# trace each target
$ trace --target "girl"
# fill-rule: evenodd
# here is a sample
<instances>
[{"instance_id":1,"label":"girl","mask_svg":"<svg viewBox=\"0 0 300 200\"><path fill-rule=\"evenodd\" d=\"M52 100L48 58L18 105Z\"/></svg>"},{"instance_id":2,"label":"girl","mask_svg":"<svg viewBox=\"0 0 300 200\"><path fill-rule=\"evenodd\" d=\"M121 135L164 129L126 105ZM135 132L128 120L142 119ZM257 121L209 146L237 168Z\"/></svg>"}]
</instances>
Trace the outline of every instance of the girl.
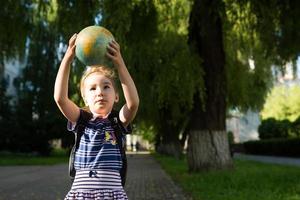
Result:
<instances>
[{"instance_id":1,"label":"girl","mask_svg":"<svg viewBox=\"0 0 300 200\"><path fill-rule=\"evenodd\" d=\"M111 111L115 102L118 102L119 98L114 83L114 72L110 69L103 66L96 66L88 67L81 79L80 88L81 94L88 109L81 109L73 102L68 97L68 83L70 67L75 55L75 47L76 33L70 38L68 48L64 56L58 71L55 83L54 96L56 103L63 114L68 120L68 129L77 132L79 126L84 130L80 140L79 148L75 151L75 163L76 175L71 189L64 199L68 200L89 199L95 200L110 199L128 199L126 194L122 185L119 171L122 165L122 161L118 145L116 145L116 138L110 122L107 118ZM129 124L134 118L138 109L139 99L135 85L127 69L120 52L120 47L117 42L112 41L107 48L108 51L106 56L111 59L117 71L119 77L126 102L119 112L119 118L125 130ZM92 117L87 121L83 120L88 113Z\"/></svg>"}]
</instances>

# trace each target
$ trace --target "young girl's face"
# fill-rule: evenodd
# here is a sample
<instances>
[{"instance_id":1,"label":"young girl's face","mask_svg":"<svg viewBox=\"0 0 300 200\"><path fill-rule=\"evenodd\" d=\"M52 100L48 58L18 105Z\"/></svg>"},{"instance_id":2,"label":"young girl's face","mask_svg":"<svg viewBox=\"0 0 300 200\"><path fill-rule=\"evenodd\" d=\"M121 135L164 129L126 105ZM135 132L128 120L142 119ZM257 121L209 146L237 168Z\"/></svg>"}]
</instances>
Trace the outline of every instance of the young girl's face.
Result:
<instances>
[{"instance_id":1,"label":"young girl's face","mask_svg":"<svg viewBox=\"0 0 300 200\"><path fill-rule=\"evenodd\" d=\"M98 116L103 117L110 113L113 107L114 103L118 101L118 97L117 93L116 93L113 85L112 80L111 80L102 74L98 72L96 72L91 74L87 77L86 78L84 82L84 100L86 104L94 115Z\"/></svg>"}]
</instances>

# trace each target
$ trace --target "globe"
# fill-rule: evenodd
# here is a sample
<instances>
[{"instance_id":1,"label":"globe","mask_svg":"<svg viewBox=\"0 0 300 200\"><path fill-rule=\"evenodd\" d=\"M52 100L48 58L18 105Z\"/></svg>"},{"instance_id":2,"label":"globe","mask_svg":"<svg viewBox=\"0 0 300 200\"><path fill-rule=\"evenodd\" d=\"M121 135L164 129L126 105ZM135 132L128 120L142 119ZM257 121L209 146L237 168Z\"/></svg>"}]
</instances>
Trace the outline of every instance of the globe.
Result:
<instances>
[{"instance_id":1,"label":"globe","mask_svg":"<svg viewBox=\"0 0 300 200\"><path fill-rule=\"evenodd\" d=\"M88 26L79 32L77 36L76 43L75 42L76 46L75 52L76 56L84 65L89 66L98 65L102 65L110 67L112 66L112 64L110 60L106 55L107 49L107 47L110 41L114 40L114 38L110 31L109 32L106 28L99 26Z\"/></svg>"}]
</instances>

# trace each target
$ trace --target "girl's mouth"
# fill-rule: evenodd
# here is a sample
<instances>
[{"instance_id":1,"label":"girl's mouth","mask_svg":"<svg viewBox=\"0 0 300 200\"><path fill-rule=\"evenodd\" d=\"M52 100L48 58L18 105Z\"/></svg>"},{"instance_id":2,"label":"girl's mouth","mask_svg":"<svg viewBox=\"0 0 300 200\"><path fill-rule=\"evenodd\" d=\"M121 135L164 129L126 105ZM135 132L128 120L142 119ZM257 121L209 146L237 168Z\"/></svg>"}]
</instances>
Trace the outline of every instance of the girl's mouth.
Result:
<instances>
[{"instance_id":1,"label":"girl's mouth","mask_svg":"<svg viewBox=\"0 0 300 200\"><path fill-rule=\"evenodd\" d=\"M96 103L103 104L106 102L105 100L101 99L102 100L97 100Z\"/></svg>"}]
</instances>

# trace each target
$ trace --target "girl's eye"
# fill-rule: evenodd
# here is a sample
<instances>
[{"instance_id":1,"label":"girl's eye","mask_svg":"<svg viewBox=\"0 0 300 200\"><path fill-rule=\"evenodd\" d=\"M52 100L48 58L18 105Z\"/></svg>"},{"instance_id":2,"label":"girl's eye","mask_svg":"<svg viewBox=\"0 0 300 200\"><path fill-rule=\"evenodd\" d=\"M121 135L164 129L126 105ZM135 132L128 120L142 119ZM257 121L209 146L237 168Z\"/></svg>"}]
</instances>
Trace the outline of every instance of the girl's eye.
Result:
<instances>
[{"instance_id":1,"label":"girl's eye","mask_svg":"<svg viewBox=\"0 0 300 200\"><path fill-rule=\"evenodd\" d=\"M97 89L95 87L91 87L90 90L91 91Z\"/></svg>"},{"instance_id":2,"label":"girl's eye","mask_svg":"<svg viewBox=\"0 0 300 200\"><path fill-rule=\"evenodd\" d=\"M104 88L105 89L107 89L111 87L109 85L105 85Z\"/></svg>"}]
</instances>

